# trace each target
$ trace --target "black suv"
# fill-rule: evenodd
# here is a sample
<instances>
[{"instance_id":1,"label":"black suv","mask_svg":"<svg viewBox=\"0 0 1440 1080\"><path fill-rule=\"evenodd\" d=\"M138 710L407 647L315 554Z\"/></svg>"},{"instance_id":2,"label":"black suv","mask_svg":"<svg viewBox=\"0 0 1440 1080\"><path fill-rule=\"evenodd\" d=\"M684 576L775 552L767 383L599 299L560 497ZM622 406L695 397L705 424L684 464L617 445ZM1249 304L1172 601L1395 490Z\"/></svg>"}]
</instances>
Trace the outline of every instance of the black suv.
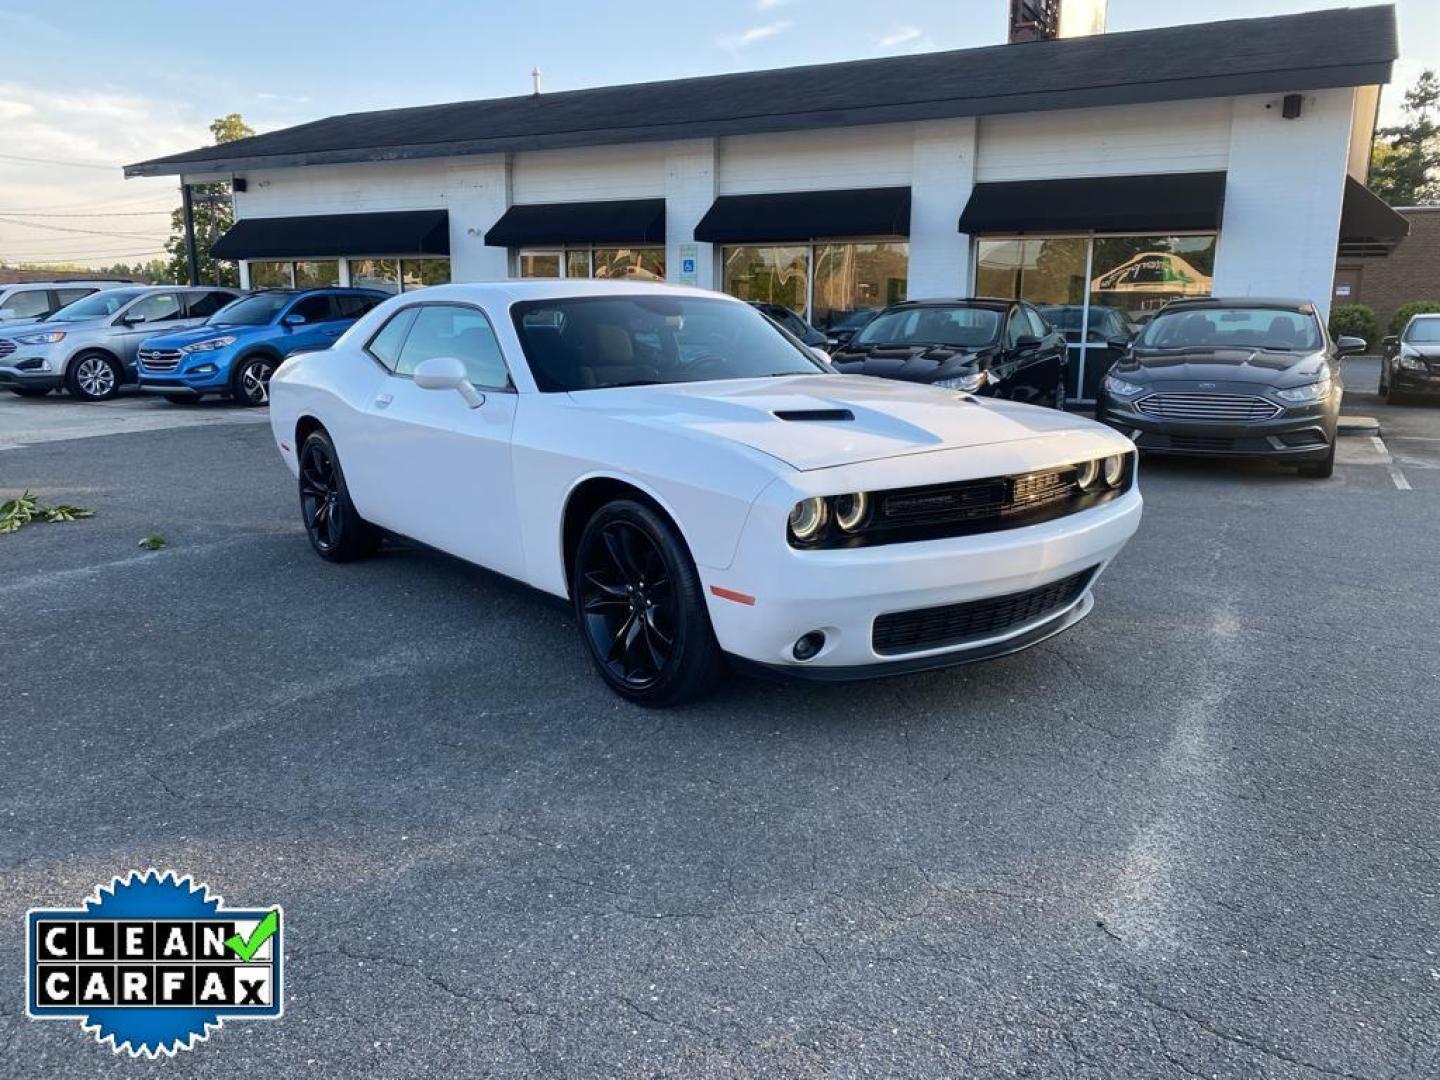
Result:
<instances>
[{"instance_id":1,"label":"black suv","mask_svg":"<svg viewBox=\"0 0 1440 1080\"><path fill-rule=\"evenodd\" d=\"M909 301L887 307L832 353L831 361L836 371L935 385L981 395L1064 408L1067 341L1027 302L1011 299L972 298Z\"/></svg>"},{"instance_id":2,"label":"black suv","mask_svg":"<svg viewBox=\"0 0 1440 1080\"><path fill-rule=\"evenodd\" d=\"M1298 463L1302 474L1322 478L1333 474L1337 425L1342 394L1339 357L1364 351L1364 341L1346 336L1332 342L1314 306L1301 300L1234 298L1172 300L1158 312L1104 377L1097 397L1096 418L1127 433L1141 450L1171 454L1279 458Z\"/></svg>"}]
</instances>

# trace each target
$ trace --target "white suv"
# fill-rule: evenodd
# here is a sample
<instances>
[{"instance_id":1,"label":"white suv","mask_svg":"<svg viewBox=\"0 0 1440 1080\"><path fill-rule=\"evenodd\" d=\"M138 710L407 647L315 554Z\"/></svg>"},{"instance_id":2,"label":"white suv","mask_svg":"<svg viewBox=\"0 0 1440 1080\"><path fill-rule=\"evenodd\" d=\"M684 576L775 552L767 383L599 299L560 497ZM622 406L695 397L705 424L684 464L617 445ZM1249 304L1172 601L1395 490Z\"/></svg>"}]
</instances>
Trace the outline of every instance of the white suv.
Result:
<instances>
[{"instance_id":1,"label":"white suv","mask_svg":"<svg viewBox=\"0 0 1440 1080\"><path fill-rule=\"evenodd\" d=\"M56 280L52 281L35 281L0 285L0 328L30 323L46 317L63 307L98 291L136 283L126 280Z\"/></svg>"}]
</instances>

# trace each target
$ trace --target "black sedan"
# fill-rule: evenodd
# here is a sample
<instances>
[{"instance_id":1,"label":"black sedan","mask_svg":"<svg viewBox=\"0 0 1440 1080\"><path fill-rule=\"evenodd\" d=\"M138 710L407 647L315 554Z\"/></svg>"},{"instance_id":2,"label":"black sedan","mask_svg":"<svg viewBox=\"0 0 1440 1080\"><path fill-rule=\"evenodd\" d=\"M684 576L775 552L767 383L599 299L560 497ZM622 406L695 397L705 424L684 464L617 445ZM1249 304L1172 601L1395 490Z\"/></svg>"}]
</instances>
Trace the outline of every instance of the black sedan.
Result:
<instances>
[{"instance_id":1,"label":"black sedan","mask_svg":"<svg viewBox=\"0 0 1440 1080\"><path fill-rule=\"evenodd\" d=\"M1097 418L1127 433L1143 452L1232 457L1273 457L1295 462L1303 475L1326 478L1333 473L1337 424L1342 394L1339 357L1365 350L1362 339L1343 337L1332 343L1313 305L1304 301L1212 298L1172 301L1159 311L1105 376L1097 398Z\"/></svg>"},{"instance_id":2,"label":"black sedan","mask_svg":"<svg viewBox=\"0 0 1440 1080\"><path fill-rule=\"evenodd\" d=\"M1064 370L1067 358L1066 338L1047 323L1032 306L1024 301L997 299L939 299L904 302L884 309L830 356L836 371L935 385L982 395L1062 408L1065 400Z\"/></svg>"},{"instance_id":3,"label":"black sedan","mask_svg":"<svg viewBox=\"0 0 1440 1080\"><path fill-rule=\"evenodd\" d=\"M750 301L751 305L798 339L804 344L816 348L827 349L836 343L825 334L813 327L795 312L783 305L762 301Z\"/></svg>"},{"instance_id":4,"label":"black sedan","mask_svg":"<svg viewBox=\"0 0 1440 1080\"><path fill-rule=\"evenodd\" d=\"M1379 389L1387 403L1395 403L1407 394L1440 395L1440 314L1423 314L1412 317L1401 334L1385 337Z\"/></svg>"}]
</instances>

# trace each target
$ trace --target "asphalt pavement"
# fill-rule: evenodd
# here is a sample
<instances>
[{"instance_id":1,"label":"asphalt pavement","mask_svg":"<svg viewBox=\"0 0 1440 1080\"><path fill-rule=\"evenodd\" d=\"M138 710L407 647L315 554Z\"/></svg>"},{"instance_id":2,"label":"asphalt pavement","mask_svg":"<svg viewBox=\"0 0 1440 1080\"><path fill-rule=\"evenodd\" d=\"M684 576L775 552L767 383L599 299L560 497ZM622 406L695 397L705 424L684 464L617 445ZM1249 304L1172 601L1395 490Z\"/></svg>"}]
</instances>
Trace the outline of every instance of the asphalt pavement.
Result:
<instances>
[{"instance_id":1,"label":"asphalt pavement","mask_svg":"<svg viewBox=\"0 0 1440 1080\"><path fill-rule=\"evenodd\" d=\"M738 679L700 706L656 714L619 703L593 678L565 607L440 554L394 546L367 563L330 567L307 549L291 481L261 424L231 421L41 442L0 451L0 499L23 489L97 510L94 519L0 535L0 973L0 1077L652 1077L1432 1077L1440 1073L1440 695L1436 539L1440 534L1440 406L1383 406L1355 365L1345 411L1377 416L1382 436L1347 441L1332 481L1305 480L1273 465L1145 461L1142 530L1099 583L1094 615L1053 642L985 666L842 687L775 686ZM151 866L188 871L234 905L286 907L288 986L283 1020L228 1025L191 1053L155 1063L113 1056L72 1024L24 1019L22 924L28 906L73 906L115 873Z\"/></svg>"}]
</instances>

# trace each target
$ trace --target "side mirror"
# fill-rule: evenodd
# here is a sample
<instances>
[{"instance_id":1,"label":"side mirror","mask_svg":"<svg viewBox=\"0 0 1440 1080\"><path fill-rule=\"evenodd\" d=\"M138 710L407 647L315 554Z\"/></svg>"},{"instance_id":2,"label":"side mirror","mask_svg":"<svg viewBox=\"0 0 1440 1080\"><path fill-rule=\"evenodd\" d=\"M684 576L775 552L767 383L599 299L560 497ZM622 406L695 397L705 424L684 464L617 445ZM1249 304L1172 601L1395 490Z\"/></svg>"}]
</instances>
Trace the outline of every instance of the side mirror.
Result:
<instances>
[{"instance_id":1,"label":"side mirror","mask_svg":"<svg viewBox=\"0 0 1440 1080\"><path fill-rule=\"evenodd\" d=\"M433 357L421 362L415 369L413 377L416 386L428 390L453 390L459 393L469 407L473 409L481 406L486 399L470 383L466 369L462 361L454 357Z\"/></svg>"},{"instance_id":2,"label":"side mirror","mask_svg":"<svg viewBox=\"0 0 1440 1080\"><path fill-rule=\"evenodd\" d=\"M1033 351L1039 348L1042 344L1042 339L1032 335L1023 335L1017 338L1015 346L1016 351L1022 352Z\"/></svg>"},{"instance_id":3,"label":"side mirror","mask_svg":"<svg viewBox=\"0 0 1440 1080\"><path fill-rule=\"evenodd\" d=\"M809 346L809 350L816 359L828 364L830 360L830 355L825 349L819 346Z\"/></svg>"},{"instance_id":4,"label":"side mirror","mask_svg":"<svg viewBox=\"0 0 1440 1080\"><path fill-rule=\"evenodd\" d=\"M14 309L6 308L0 310L0 320L9 320L17 317Z\"/></svg>"},{"instance_id":5,"label":"side mirror","mask_svg":"<svg viewBox=\"0 0 1440 1080\"><path fill-rule=\"evenodd\" d=\"M1362 354L1366 352L1367 346L1365 340L1354 336L1340 336L1336 342L1337 353L1342 356Z\"/></svg>"},{"instance_id":6,"label":"side mirror","mask_svg":"<svg viewBox=\"0 0 1440 1080\"><path fill-rule=\"evenodd\" d=\"M287 327L294 327L306 324L305 316L298 314L292 313L286 315L282 320L282 324Z\"/></svg>"},{"instance_id":7,"label":"side mirror","mask_svg":"<svg viewBox=\"0 0 1440 1080\"><path fill-rule=\"evenodd\" d=\"M1385 335L1382 340L1382 345L1386 347L1395 347L1398 345L1399 341L1398 335Z\"/></svg>"}]
</instances>

